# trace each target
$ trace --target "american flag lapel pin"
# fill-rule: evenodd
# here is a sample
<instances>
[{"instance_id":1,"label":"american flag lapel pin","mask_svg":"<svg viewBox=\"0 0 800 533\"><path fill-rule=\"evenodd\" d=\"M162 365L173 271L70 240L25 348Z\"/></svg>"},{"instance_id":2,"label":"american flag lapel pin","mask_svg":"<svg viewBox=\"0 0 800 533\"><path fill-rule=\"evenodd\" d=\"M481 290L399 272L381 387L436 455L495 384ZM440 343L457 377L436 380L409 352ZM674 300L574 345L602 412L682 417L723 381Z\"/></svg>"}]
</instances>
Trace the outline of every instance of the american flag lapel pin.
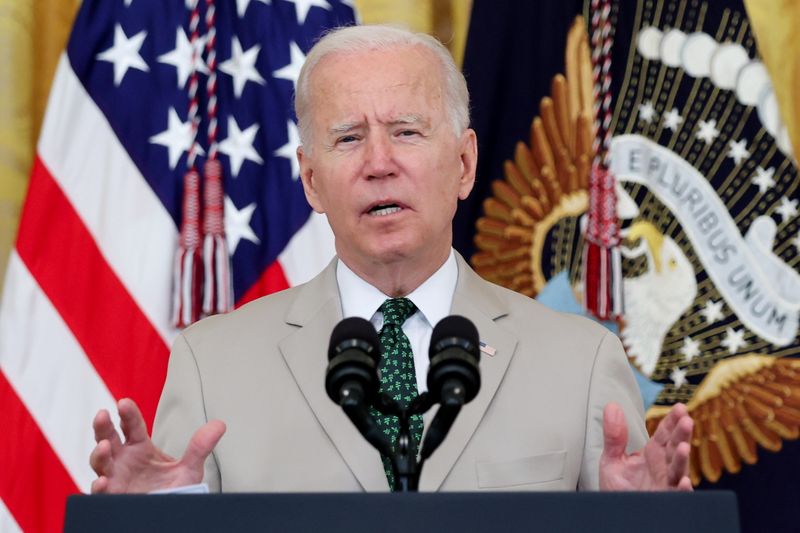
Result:
<instances>
[{"instance_id":1,"label":"american flag lapel pin","mask_svg":"<svg viewBox=\"0 0 800 533\"><path fill-rule=\"evenodd\" d=\"M480 341L480 351L491 357L495 355L496 353L496 349L490 346L483 341Z\"/></svg>"}]
</instances>

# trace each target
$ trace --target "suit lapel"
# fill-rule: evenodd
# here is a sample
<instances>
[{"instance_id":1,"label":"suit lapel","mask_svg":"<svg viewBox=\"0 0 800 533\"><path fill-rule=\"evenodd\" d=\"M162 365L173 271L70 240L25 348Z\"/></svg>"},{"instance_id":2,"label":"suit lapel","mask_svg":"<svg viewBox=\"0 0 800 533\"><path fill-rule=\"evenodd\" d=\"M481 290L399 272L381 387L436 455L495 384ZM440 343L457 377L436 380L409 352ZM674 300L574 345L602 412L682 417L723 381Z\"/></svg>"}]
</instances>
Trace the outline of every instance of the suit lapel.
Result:
<instances>
[{"instance_id":1,"label":"suit lapel","mask_svg":"<svg viewBox=\"0 0 800 533\"><path fill-rule=\"evenodd\" d=\"M464 316L472 320L478 330L481 341L497 350L492 357L481 352L480 368L481 374L481 388L476 398L463 408L443 443L425 464L420 482L420 491L434 491L438 490L477 428L496 392L514 354L517 343L516 335L497 325L495 320L507 314L506 307L489 288L486 282L477 276L469 267L461 256L457 254L459 273L451 313ZM426 424L431 419L426 416Z\"/></svg>"},{"instance_id":2,"label":"suit lapel","mask_svg":"<svg viewBox=\"0 0 800 533\"><path fill-rule=\"evenodd\" d=\"M290 334L279 343L279 348L294 378L318 421L353 473L366 491L388 491L388 485L378 452L365 440L339 407L329 399L325 391L325 372L327 364L327 348L331 332L342 317L341 307L335 275L336 263L335 259L319 276L297 290L297 296L287 315L287 323L298 326L297 330Z\"/></svg>"}]
</instances>

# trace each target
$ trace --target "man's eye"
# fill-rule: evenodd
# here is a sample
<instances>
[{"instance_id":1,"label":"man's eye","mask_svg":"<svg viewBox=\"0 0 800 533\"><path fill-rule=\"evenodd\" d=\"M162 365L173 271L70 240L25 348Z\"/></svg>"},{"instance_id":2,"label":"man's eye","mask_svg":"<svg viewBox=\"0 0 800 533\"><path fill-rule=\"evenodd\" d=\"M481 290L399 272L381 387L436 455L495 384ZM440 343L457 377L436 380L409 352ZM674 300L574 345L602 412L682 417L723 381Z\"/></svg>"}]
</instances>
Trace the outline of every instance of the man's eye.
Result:
<instances>
[{"instance_id":1,"label":"man's eye","mask_svg":"<svg viewBox=\"0 0 800 533\"><path fill-rule=\"evenodd\" d=\"M413 136L418 134L418 131L414 130L401 130L399 133L400 136L404 136L408 137L409 136Z\"/></svg>"},{"instance_id":2,"label":"man's eye","mask_svg":"<svg viewBox=\"0 0 800 533\"><path fill-rule=\"evenodd\" d=\"M338 139L337 138L337 143L351 143L356 141L357 137L354 135L345 135L347 136L343 136Z\"/></svg>"}]
</instances>

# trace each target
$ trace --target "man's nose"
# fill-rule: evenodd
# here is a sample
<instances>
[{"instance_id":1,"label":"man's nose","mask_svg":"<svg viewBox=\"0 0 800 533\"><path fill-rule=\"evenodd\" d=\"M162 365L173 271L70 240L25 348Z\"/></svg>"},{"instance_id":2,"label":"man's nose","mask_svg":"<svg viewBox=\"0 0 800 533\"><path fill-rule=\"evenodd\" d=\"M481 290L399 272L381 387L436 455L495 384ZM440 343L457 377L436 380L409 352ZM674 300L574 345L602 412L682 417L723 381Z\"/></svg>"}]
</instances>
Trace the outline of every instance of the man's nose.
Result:
<instances>
[{"instance_id":1,"label":"man's nose","mask_svg":"<svg viewBox=\"0 0 800 533\"><path fill-rule=\"evenodd\" d=\"M368 178L377 178L390 177L396 175L396 165L394 157L394 150L391 141L388 137L381 135L374 135L368 139L367 145L365 167L366 173Z\"/></svg>"}]
</instances>

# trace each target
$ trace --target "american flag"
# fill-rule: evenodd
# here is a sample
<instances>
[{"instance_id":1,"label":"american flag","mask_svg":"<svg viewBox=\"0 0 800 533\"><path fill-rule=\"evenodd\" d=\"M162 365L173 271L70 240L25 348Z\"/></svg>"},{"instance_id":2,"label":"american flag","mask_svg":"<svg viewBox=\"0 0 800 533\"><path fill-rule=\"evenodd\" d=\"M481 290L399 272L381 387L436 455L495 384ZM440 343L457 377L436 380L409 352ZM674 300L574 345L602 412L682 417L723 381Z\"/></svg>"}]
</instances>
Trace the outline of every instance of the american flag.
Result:
<instances>
[{"instance_id":1,"label":"american flag","mask_svg":"<svg viewBox=\"0 0 800 533\"><path fill-rule=\"evenodd\" d=\"M84 0L55 76L15 248L9 262L0 315L0 531L61 531L66 497L89 489L94 476L87 463L94 444L90 421L99 408L113 410L117 398L133 397L151 424L165 376L169 347L176 332L172 318L173 263L181 229L184 175L195 128L199 167L209 152L206 80L216 72L218 157L223 169L225 230L232 259L232 283L235 305L306 280L320 270L333 254L332 236L324 218L312 213L303 196L295 153L298 137L292 106L294 86L306 52L325 28L354 23L353 2L339 0ZM209 70L207 12L214 7L216 69ZM192 70L198 71L198 125L193 129L189 111ZM195 37L189 22L194 8L200 16Z\"/></svg>"}]
</instances>

